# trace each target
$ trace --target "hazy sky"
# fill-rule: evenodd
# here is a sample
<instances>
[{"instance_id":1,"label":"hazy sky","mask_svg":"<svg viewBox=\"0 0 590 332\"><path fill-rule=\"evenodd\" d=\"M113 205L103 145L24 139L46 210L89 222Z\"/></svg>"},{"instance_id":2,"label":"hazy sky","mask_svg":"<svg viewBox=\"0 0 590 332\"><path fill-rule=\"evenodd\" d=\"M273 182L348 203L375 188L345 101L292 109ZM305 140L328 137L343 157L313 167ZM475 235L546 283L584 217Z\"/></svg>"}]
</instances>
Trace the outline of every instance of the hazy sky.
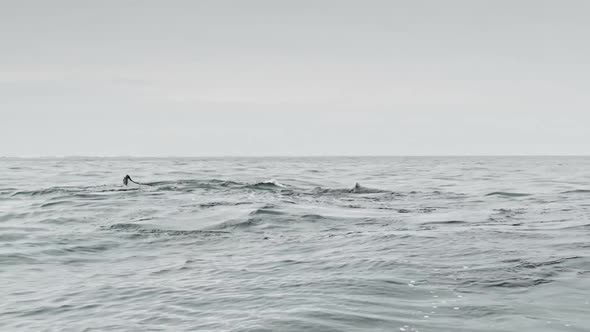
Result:
<instances>
[{"instance_id":1,"label":"hazy sky","mask_svg":"<svg viewBox=\"0 0 590 332\"><path fill-rule=\"evenodd\" d=\"M103 155L165 156L238 155L377 155L590 154L590 1L497 0L363 1L284 0L196 1L57 1L0 0L0 156Z\"/></svg>"}]
</instances>

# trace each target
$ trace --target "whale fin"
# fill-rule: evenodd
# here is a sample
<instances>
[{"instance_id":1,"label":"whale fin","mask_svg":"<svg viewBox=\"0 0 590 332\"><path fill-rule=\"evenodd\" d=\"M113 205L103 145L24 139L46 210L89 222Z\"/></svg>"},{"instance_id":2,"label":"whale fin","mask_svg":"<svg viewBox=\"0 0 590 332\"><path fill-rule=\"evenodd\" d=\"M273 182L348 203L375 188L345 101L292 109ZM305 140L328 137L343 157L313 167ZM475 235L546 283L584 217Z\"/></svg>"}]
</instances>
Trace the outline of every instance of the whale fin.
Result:
<instances>
[{"instance_id":1,"label":"whale fin","mask_svg":"<svg viewBox=\"0 0 590 332\"><path fill-rule=\"evenodd\" d=\"M353 188L349 190L350 193L354 193L359 192L362 188L358 182L356 182Z\"/></svg>"}]
</instances>

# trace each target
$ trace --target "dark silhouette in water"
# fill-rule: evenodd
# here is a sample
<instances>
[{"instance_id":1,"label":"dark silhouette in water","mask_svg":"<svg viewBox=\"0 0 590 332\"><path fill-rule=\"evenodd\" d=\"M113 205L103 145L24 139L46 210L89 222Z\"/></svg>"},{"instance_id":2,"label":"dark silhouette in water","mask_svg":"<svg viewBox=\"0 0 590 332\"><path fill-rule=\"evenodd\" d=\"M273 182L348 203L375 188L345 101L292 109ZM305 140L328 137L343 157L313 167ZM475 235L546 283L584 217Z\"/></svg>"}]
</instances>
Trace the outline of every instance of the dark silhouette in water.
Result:
<instances>
[{"instance_id":1,"label":"dark silhouette in water","mask_svg":"<svg viewBox=\"0 0 590 332\"><path fill-rule=\"evenodd\" d=\"M131 182L139 185L143 185L142 184L135 181L128 175L126 175L123 180L123 183L126 187L128 184L128 182Z\"/></svg>"},{"instance_id":2,"label":"dark silhouette in water","mask_svg":"<svg viewBox=\"0 0 590 332\"><path fill-rule=\"evenodd\" d=\"M353 188L349 190L350 193L354 193L361 192L363 188L363 186L362 188L358 182L357 182Z\"/></svg>"},{"instance_id":3,"label":"dark silhouette in water","mask_svg":"<svg viewBox=\"0 0 590 332\"><path fill-rule=\"evenodd\" d=\"M357 182L353 188L348 190L349 193L369 194L374 193L384 193L388 192L388 191L377 189L368 188L363 186L362 186Z\"/></svg>"}]
</instances>

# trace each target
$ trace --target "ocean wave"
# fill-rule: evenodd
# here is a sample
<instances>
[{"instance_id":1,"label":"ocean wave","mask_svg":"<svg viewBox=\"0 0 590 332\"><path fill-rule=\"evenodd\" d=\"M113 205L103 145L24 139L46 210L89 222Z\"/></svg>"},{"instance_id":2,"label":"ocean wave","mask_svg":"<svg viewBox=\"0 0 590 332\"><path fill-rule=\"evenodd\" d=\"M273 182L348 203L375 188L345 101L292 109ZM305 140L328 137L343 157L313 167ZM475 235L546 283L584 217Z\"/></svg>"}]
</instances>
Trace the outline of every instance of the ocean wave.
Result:
<instances>
[{"instance_id":1,"label":"ocean wave","mask_svg":"<svg viewBox=\"0 0 590 332\"><path fill-rule=\"evenodd\" d=\"M273 205L267 205L256 209L248 214L251 216L266 215L264 216L273 215L284 215L285 213L281 211L275 210L273 210L277 207Z\"/></svg>"},{"instance_id":2,"label":"ocean wave","mask_svg":"<svg viewBox=\"0 0 590 332\"><path fill-rule=\"evenodd\" d=\"M21 265L26 263L27 264L34 264L39 263L39 260L34 257L31 257L33 256L28 254L14 253L0 253L0 264L1 266L8 265Z\"/></svg>"},{"instance_id":3,"label":"ocean wave","mask_svg":"<svg viewBox=\"0 0 590 332\"><path fill-rule=\"evenodd\" d=\"M12 194L11 197L26 196L35 196L48 195L58 193L62 194L66 193L70 193L73 191L80 191L80 189L69 188L65 187L52 187L48 188L35 190L27 190L17 191Z\"/></svg>"},{"instance_id":4,"label":"ocean wave","mask_svg":"<svg viewBox=\"0 0 590 332\"><path fill-rule=\"evenodd\" d=\"M58 186L52 187L33 190L26 190L14 191L11 195L11 197L28 196L46 196L60 194L64 197L68 197L72 196L83 197L83 195L90 195L100 193L119 193L139 190L139 188L131 187L127 188L113 187L103 185L99 186Z\"/></svg>"},{"instance_id":5,"label":"ocean wave","mask_svg":"<svg viewBox=\"0 0 590 332\"><path fill-rule=\"evenodd\" d=\"M384 193L391 194L396 194L391 191L361 186L358 182L351 188L331 188L315 187L312 191L313 194L341 195L354 194L375 194L379 193L386 194Z\"/></svg>"},{"instance_id":6,"label":"ocean wave","mask_svg":"<svg viewBox=\"0 0 590 332\"><path fill-rule=\"evenodd\" d=\"M244 229L253 227L262 223L263 221L259 219L253 218L249 218L244 220L242 219L230 220L224 221L214 225L206 227L203 231L211 231L216 232L230 230Z\"/></svg>"},{"instance_id":7,"label":"ocean wave","mask_svg":"<svg viewBox=\"0 0 590 332\"><path fill-rule=\"evenodd\" d=\"M573 260L577 260L583 258L580 256L573 256L569 257L565 257L544 261L534 262L527 260L520 259L504 261L507 262L513 262L517 263L515 268L520 269L536 269L538 268L563 264Z\"/></svg>"},{"instance_id":8,"label":"ocean wave","mask_svg":"<svg viewBox=\"0 0 590 332\"><path fill-rule=\"evenodd\" d=\"M289 187L275 180L267 180L269 181L256 182L258 183L250 184L245 184L241 187L250 190L273 191L292 192L292 190L297 188L291 187Z\"/></svg>"},{"instance_id":9,"label":"ocean wave","mask_svg":"<svg viewBox=\"0 0 590 332\"><path fill-rule=\"evenodd\" d=\"M243 185L243 183L228 180L214 179L181 179L177 180L151 182L141 183L144 185L160 187L171 186L203 188L228 187Z\"/></svg>"},{"instance_id":10,"label":"ocean wave","mask_svg":"<svg viewBox=\"0 0 590 332\"><path fill-rule=\"evenodd\" d=\"M468 223L466 221L458 220L444 220L440 221L432 221L420 223L423 225L449 225L464 224Z\"/></svg>"},{"instance_id":11,"label":"ocean wave","mask_svg":"<svg viewBox=\"0 0 590 332\"><path fill-rule=\"evenodd\" d=\"M40 205L41 208L47 208L57 206L65 205L74 203L74 201L70 200L57 200L59 201L54 201L46 203Z\"/></svg>"},{"instance_id":12,"label":"ocean wave","mask_svg":"<svg viewBox=\"0 0 590 332\"><path fill-rule=\"evenodd\" d=\"M337 217L316 213L310 213L306 210L302 210L300 213L288 212L281 210L279 206L273 205L264 205L249 212L247 216L234 218L211 225L207 226L204 230L240 230L257 229L264 230L297 227L305 227L307 224L322 223L326 224L330 222L335 222L344 223L360 219L349 217L350 218Z\"/></svg>"},{"instance_id":13,"label":"ocean wave","mask_svg":"<svg viewBox=\"0 0 590 332\"><path fill-rule=\"evenodd\" d=\"M492 192L485 195L486 196L492 196L511 197L522 197L531 196L532 194L525 193L509 192Z\"/></svg>"},{"instance_id":14,"label":"ocean wave","mask_svg":"<svg viewBox=\"0 0 590 332\"><path fill-rule=\"evenodd\" d=\"M168 229L156 227L152 225L139 224L129 223L120 223L101 227L105 230L128 232L136 233L149 234L159 235L182 236L186 236L204 234L206 235L211 234L224 234L229 233L224 231L216 230L182 230Z\"/></svg>"},{"instance_id":15,"label":"ocean wave","mask_svg":"<svg viewBox=\"0 0 590 332\"><path fill-rule=\"evenodd\" d=\"M252 183L247 183L234 181L214 179L206 179L202 180L188 180L166 181L152 182L142 183L142 184L153 187L160 191L173 191L190 192L199 189L222 190L238 190L242 189L255 190L274 190L287 189L287 186L275 180L271 180Z\"/></svg>"},{"instance_id":16,"label":"ocean wave","mask_svg":"<svg viewBox=\"0 0 590 332\"><path fill-rule=\"evenodd\" d=\"M507 279L504 278L495 280L480 280L474 281L470 284L488 288L525 288L529 289L535 286L546 284L553 282L553 280L549 279L542 278L518 277Z\"/></svg>"},{"instance_id":17,"label":"ocean wave","mask_svg":"<svg viewBox=\"0 0 590 332\"><path fill-rule=\"evenodd\" d=\"M205 209L210 208L214 208L220 206L230 206L249 205L254 203L245 201L241 202L232 202L216 201L212 201L214 202L210 202L202 203L198 204L199 207Z\"/></svg>"},{"instance_id":18,"label":"ocean wave","mask_svg":"<svg viewBox=\"0 0 590 332\"><path fill-rule=\"evenodd\" d=\"M562 194L588 194L590 193L590 189L577 189L575 190L563 191Z\"/></svg>"}]
</instances>

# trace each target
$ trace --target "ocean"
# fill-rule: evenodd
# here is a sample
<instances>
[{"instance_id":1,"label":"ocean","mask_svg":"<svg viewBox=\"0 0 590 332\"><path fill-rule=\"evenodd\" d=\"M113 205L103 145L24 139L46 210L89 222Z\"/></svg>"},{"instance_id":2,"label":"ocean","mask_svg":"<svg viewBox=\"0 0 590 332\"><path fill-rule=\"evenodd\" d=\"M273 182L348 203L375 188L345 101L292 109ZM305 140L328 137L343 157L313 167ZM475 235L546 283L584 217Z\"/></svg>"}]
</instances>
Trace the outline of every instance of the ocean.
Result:
<instances>
[{"instance_id":1,"label":"ocean","mask_svg":"<svg viewBox=\"0 0 590 332\"><path fill-rule=\"evenodd\" d=\"M590 157L385 157L289 158L81 158L0 159L0 331L481 331L590 331ZM142 185L121 183L126 173Z\"/></svg>"}]
</instances>

